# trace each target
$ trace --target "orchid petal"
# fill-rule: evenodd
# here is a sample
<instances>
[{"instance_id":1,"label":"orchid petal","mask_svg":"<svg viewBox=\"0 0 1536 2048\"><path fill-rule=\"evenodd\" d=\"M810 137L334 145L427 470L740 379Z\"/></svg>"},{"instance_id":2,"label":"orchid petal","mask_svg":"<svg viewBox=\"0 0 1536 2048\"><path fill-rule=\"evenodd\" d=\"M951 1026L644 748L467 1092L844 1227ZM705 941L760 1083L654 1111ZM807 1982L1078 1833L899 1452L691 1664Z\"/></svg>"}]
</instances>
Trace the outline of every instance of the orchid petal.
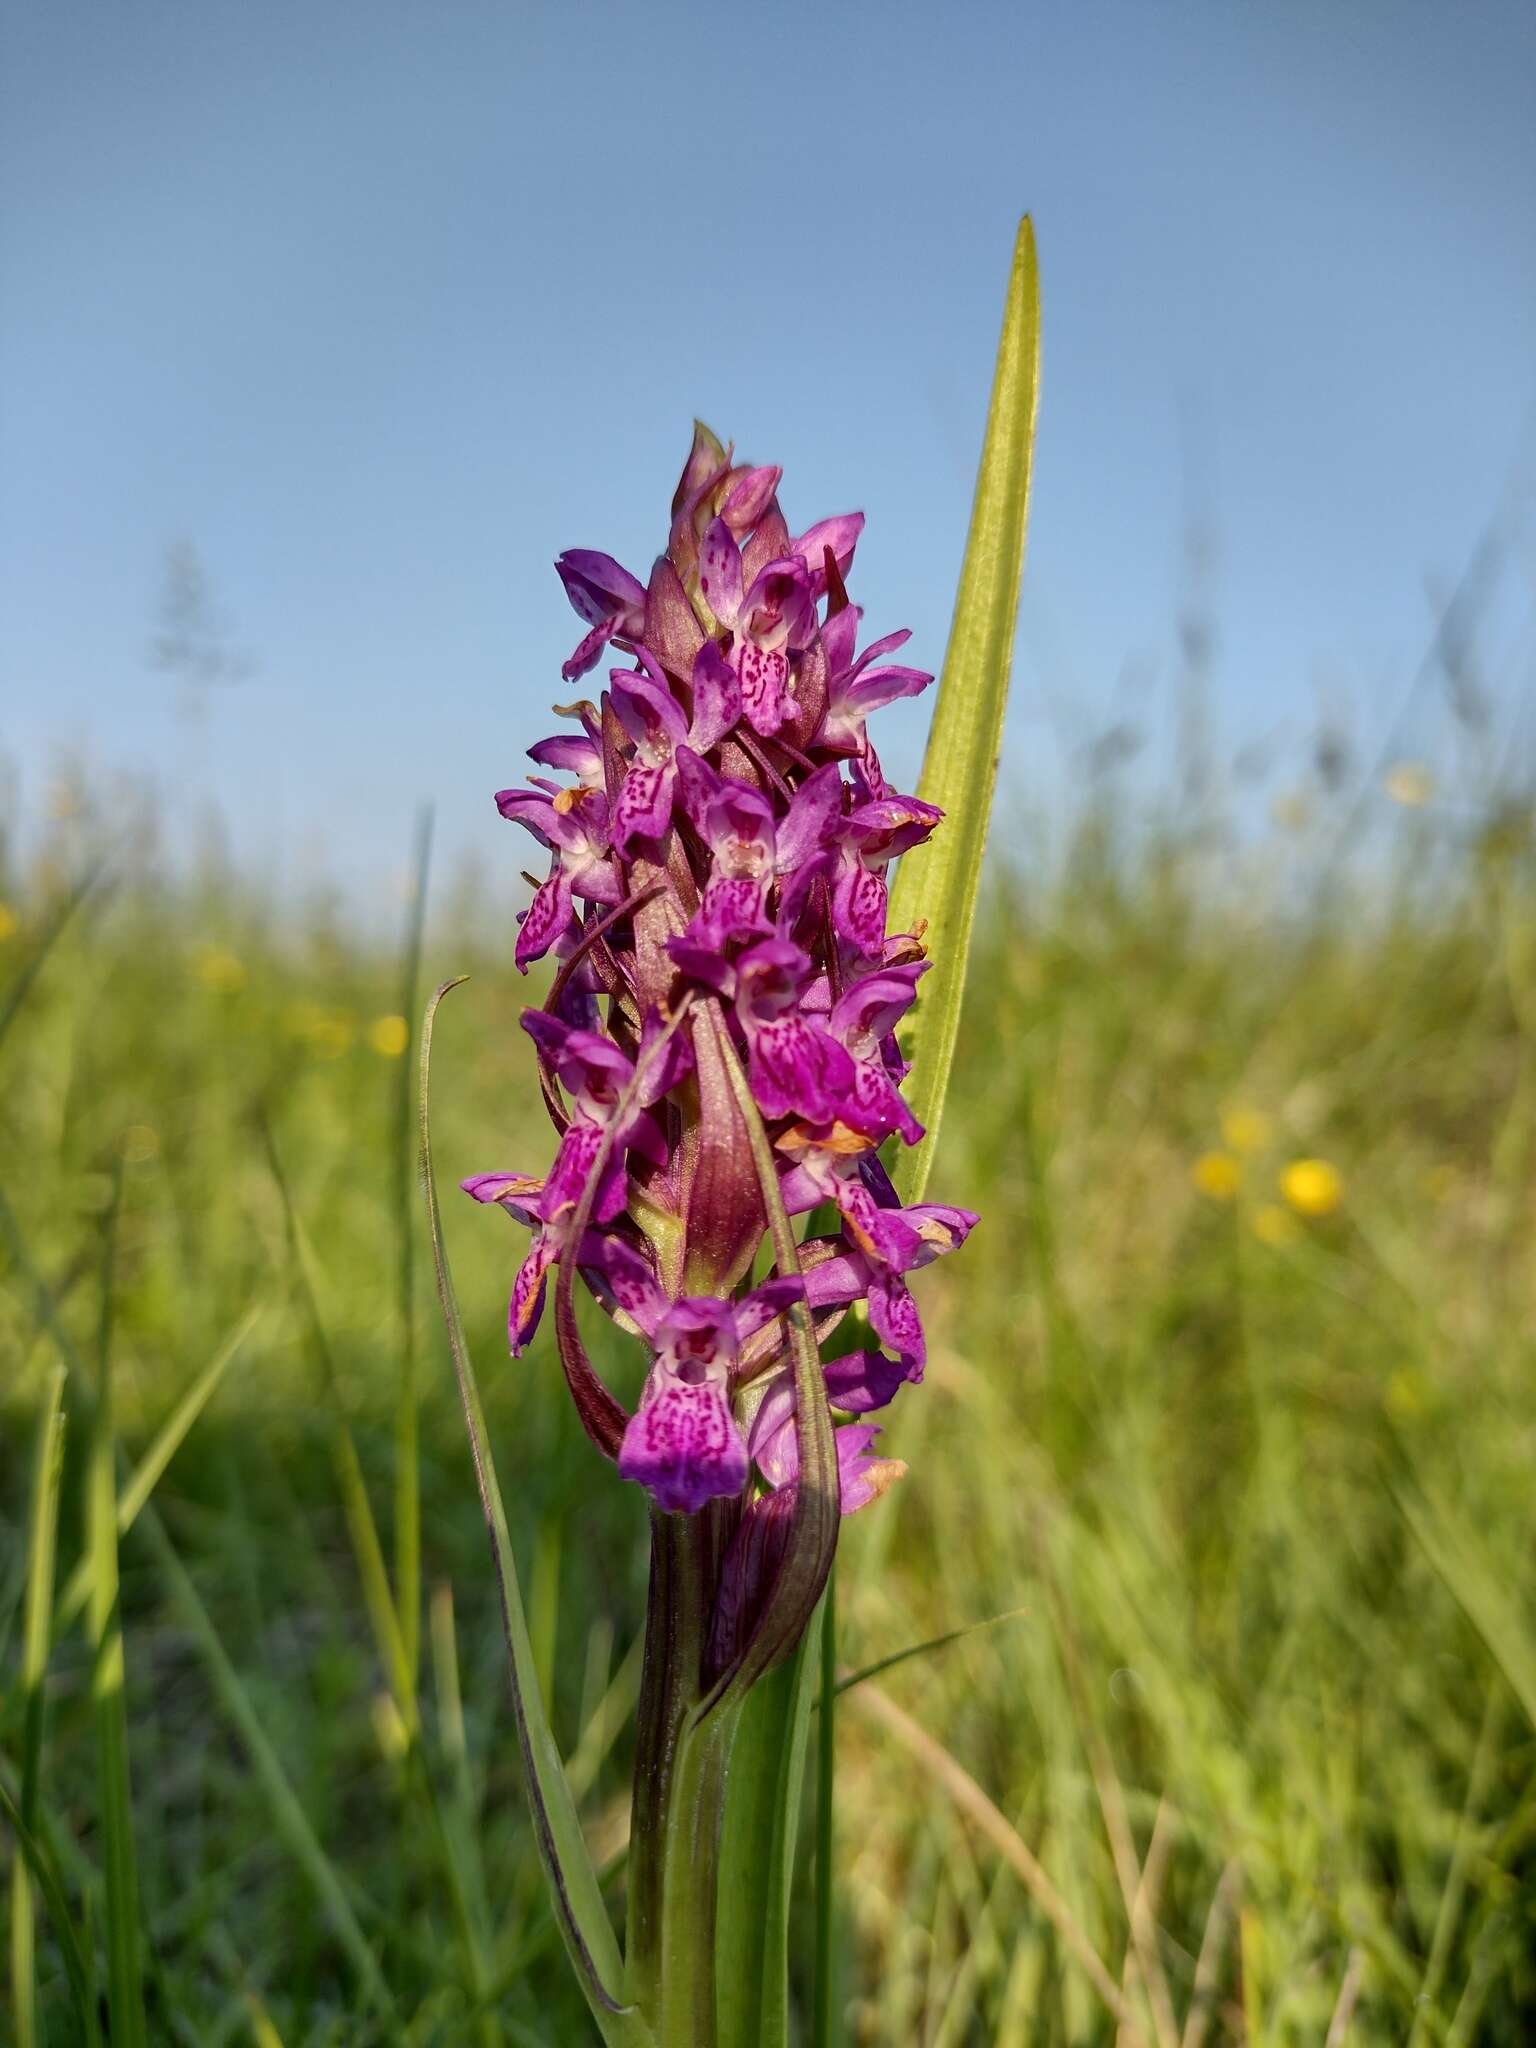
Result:
<instances>
[{"instance_id":1,"label":"orchid petal","mask_svg":"<svg viewBox=\"0 0 1536 2048\"><path fill-rule=\"evenodd\" d=\"M741 552L726 523L717 517L706 530L699 551L699 569L700 589L711 610L724 626L734 629L741 613L743 596Z\"/></svg>"},{"instance_id":2,"label":"orchid petal","mask_svg":"<svg viewBox=\"0 0 1536 2048\"><path fill-rule=\"evenodd\" d=\"M519 971L525 973L531 963L543 957L570 923L573 915L570 885L562 867L557 863L549 878L539 887L522 919L514 951L514 960Z\"/></svg>"},{"instance_id":3,"label":"orchid petal","mask_svg":"<svg viewBox=\"0 0 1536 2048\"><path fill-rule=\"evenodd\" d=\"M692 668L693 720L686 736L690 747L701 755L712 748L736 725L742 714L742 694L740 680L715 642L706 640L699 650Z\"/></svg>"},{"instance_id":4,"label":"orchid petal","mask_svg":"<svg viewBox=\"0 0 1536 2048\"><path fill-rule=\"evenodd\" d=\"M619 1475L647 1487L663 1512L696 1513L710 1498L739 1494L749 1471L746 1445L732 1414L723 1380L710 1374L693 1383L659 1365L650 1375L640 1407L626 1427L618 1458Z\"/></svg>"}]
</instances>

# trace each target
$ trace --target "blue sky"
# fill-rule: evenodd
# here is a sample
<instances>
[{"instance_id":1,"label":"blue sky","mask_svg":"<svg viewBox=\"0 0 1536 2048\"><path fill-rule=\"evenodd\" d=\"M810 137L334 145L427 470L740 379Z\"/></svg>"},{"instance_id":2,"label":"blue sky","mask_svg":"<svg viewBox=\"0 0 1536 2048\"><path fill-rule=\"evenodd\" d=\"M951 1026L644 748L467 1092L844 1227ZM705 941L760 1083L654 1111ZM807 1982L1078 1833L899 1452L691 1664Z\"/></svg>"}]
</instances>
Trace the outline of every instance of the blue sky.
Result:
<instances>
[{"instance_id":1,"label":"blue sky","mask_svg":"<svg viewBox=\"0 0 1536 2048\"><path fill-rule=\"evenodd\" d=\"M1006 761L1016 800L1047 799L1078 742L1120 712L1167 728L1191 504L1215 538L1202 593L1220 627L1211 684L1223 734L1298 750L1322 703L1351 700L1369 731L1421 656L1431 619L1425 579L1455 580L1507 480L1536 403L1536 14L1528 4L1256 0L949 6L422 5L4 2L0 72L0 744L33 805L61 752L154 778L178 826L216 800L238 851L289 883L327 867L365 895L398 867L416 804L431 799L447 857L483 856L512 878L528 852L489 803L542 732L576 628L549 564L564 545L603 547L645 572L696 411L754 460L782 462L792 524L859 503L870 517L853 584L872 630L912 625L915 653L941 661L1015 219L1035 215L1045 292L1045 371L1031 547ZM172 679L147 663L168 544L195 543L248 673L189 722ZM915 771L922 707L888 714L888 764Z\"/></svg>"}]
</instances>

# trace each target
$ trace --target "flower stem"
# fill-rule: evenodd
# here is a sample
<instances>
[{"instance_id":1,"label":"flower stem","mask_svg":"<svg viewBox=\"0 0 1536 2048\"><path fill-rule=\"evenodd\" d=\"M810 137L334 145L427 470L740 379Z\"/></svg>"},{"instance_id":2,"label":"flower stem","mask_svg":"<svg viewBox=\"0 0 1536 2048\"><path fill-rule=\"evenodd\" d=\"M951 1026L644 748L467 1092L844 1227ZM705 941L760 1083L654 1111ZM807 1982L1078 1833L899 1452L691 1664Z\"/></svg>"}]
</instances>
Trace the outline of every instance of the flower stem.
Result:
<instances>
[{"instance_id":1,"label":"flower stem","mask_svg":"<svg viewBox=\"0 0 1536 2048\"><path fill-rule=\"evenodd\" d=\"M681 1729L672 1768L662 1846L661 1924L661 1969L655 2029L658 2048L715 2048L717 2038L715 1967L717 1895L726 1777L740 1713L739 1705L729 1705L700 1718L690 1713Z\"/></svg>"},{"instance_id":2,"label":"flower stem","mask_svg":"<svg viewBox=\"0 0 1536 2048\"><path fill-rule=\"evenodd\" d=\"M680 1734L689 1708L698 1695L709 1590L709 1541L703 1517L665 1514L653 1509L651 1567L633 1783L627 1914L626 1967L629 1997L648 2013L654 2011L659 1993L665 1853L671 1785Z\"/></svg>"}]
</instances>

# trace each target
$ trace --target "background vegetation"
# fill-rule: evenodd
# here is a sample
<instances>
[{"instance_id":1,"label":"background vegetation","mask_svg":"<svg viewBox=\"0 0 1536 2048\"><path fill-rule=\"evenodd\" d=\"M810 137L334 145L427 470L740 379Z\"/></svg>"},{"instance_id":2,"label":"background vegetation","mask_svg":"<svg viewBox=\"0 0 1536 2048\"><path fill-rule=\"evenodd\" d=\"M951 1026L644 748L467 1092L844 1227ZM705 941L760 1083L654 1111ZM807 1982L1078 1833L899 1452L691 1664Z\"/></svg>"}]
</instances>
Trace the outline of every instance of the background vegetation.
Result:
<instances>
[{"instance_id":1,"label":"background vegetation","mask_svg":"<svg viewBox=\"0 0 1536 2048\"><path fill-rule=\"evenodd\" d=\"M1531 1245L1536 1090L1536 856L1526 811L1488 789L1454 802L1407 763L1353 807L1321 778L1240 836L1193 800L1152 821L1119 793L1107 769L1063 847L993 877L933 1191L984 1213L967 1251L919 1280L934 1346L926 1385L902 1393L887 1434L911 1476L847 1531L839 1594L843 1660L858 1669L941 1634L1008 1616L847 1690L839 1706L840 1971L846 2038L869 2043L1516 2042L1536 2028L1536 1636L1528 1596L1536 1422ZM576 2043L587 2026L545 1911L522 1801L483 1531L424 1264L406 1127L410 961L320 906L284 916L216 864L175 885L119 840L84 898L70 896L107 840L76 814L33 862L0 873L0 1788L23 1814L72 1933L10 1856L12 1982L1 2025L57 2044L86 2039L68 1972L83 1965L108 2003L141 1979L151 2041ZM500 1327L519 1234L450 1198L447 1228L486 1390L547 1692L598 1852L621 1889L627 1731L643 1605L644 1508L589 1452L545 1346L512 1363ZM507 925L470 892L433 897L419 981L472 972L439 1025L435 1111L442 1178L546 1158ZM37 1457L61 1360L65 1422L54 1590L37 1590ZM420 1472L421 1643L390 1626L383 1575L410 1569L411 1472ZM610 1345L604 1362L632 1395L641 1361ZM54 1614L45 1684L37 1623Z\"/></svg>"}]
</instances>

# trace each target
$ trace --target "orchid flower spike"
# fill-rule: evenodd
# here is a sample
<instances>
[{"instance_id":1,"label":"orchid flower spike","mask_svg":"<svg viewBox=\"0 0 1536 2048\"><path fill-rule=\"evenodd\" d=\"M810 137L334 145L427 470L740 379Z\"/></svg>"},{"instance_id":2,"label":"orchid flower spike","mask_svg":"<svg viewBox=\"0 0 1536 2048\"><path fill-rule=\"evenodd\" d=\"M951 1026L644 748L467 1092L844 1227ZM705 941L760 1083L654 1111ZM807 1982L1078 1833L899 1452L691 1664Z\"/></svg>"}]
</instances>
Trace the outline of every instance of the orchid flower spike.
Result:
<instances>
[{"instance_id":1,"label":"orchid flower spike","mask_svg":"<svg viewBox=\"0 0 1536 2048\"><path fill-rule=\"evenodd\" d=\"M600 551L570 549L555 566L586 633L561 670L566 682L591 672L611 645L623 652L599 701L566 707L575 727L529 749L538 773L495 797L503 816L530 832L551 857L515 942L520 971L552 954L557 967L545 1001L524 1013L557 1143L544 1174L478 1173L462 1186L531 1234L510 1297L509 1348L528 1348L551 1290L560 1360L589 1434L664 1515L717 1517L710 1656L720 1669L741 1653L793 1539L800 1458L790 1324L809 1315L820 1343L857 1309L880 1345L827 1359L820 1396L841 1420L833 1438L844 1514L873 1503L906 1468L874 1449L879 1428L865 1419L922 1376L927 1348L910 1276L962 1244L977 1218L964 1208L900 1205L880 1154L924 1136L906 1101L898 1033L926 968L920 937L887 931L889 866L940 826L941 812L887 784L866 727L878 709L927 688L928 672L889 660L909 638L898 630L857 649L863 615L846 594L863 515L822 519L794 537L779 508L780 469L745 465L701 428L672 501L665 547L646 584ZM643 1386L632 1415L598 1378L578 1332L569 1293L576 1279L648 1354ZM771 1209L793 1218L819 1209L835 1226L799 1244L798 1271L757 1283Z\"/></svg>"}]
</instances>

